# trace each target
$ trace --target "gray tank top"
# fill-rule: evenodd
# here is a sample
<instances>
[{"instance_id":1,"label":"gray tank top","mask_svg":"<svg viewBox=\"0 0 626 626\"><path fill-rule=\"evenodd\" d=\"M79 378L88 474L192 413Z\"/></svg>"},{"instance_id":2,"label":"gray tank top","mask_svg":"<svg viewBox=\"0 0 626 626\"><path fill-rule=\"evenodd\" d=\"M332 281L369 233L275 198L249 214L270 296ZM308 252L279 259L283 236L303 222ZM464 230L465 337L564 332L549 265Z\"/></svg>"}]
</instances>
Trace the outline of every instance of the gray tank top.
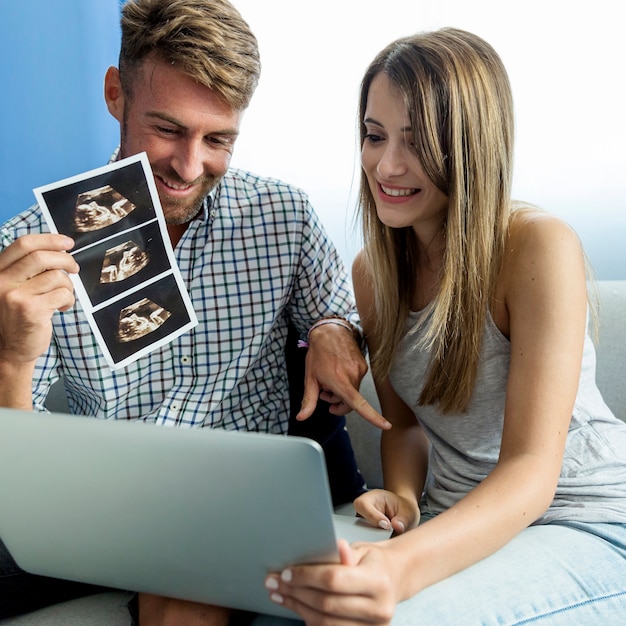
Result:
<instances>
[{"instance_id":1,"label":"gray tank top","mask_svg":"<svg viewBox=\"0 0 626 626\"><path fill-rule=\"evenodd\" d=\"M417 402L428 365L429 354L417 347L425 326L419 324L421 313L411 313L407 325L407 331L397 350L390 376L393 387L406 404L415 412L431 443L429 471L425 494L429 512L436 514L452 506L477 485L494 469L498 458L502 431L506 389L510 358L510 342L501 333L489 314L485 326L476 385L467 413L460 415L441 415L434 406L418 406ZM580 382L567 440L563 464L555 497L549 509L534 523L547 523L559 520L594 522L626 522L626 424L614 416L603 400L595 382L595 350L590 337L586 335Z\"/></svg>"}]
</instances>

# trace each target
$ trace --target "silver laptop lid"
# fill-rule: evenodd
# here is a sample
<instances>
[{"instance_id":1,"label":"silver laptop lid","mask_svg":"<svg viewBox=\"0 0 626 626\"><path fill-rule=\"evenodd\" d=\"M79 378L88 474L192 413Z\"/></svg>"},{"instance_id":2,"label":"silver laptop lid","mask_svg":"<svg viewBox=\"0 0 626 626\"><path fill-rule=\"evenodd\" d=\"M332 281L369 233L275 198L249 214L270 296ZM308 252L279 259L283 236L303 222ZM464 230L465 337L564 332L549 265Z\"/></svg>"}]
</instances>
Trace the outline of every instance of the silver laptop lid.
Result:
<instances>
[{"instance_id":1,"label":"silver laptop lid","mask_svg":"<svg viewBox=\"0 0 626 626\"><path fill-rule=\"evenodd\" d=\"M266 573L294 563L337 561L331 502L322 449L316 442L302 438L206 429L169 428L137 422L108 421L62 414L42 414L0 408L0 536L20 566L33 573L279 615L294 615L269 600L263 583Z\"/></svg>"}]
</instances>

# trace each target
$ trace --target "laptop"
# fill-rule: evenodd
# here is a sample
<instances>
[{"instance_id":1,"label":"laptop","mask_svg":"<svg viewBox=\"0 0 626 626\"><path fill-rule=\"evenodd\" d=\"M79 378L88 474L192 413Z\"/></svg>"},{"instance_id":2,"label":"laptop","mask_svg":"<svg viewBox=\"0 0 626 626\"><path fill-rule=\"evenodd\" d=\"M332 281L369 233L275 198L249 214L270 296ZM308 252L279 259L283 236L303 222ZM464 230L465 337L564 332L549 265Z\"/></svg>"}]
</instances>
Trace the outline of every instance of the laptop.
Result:
<instances>
[{"instance_id":1,"label":"laptop","mask_svg":"<svg viewBox=\"0 0 626 626\"><path fill-rule=\"evenodd\" d=\"M0 408L0 536L20 567L32 573L293 618L294 613L270 601L264 585L265 574L295 563L338 562L336 542L341 536L349 541L376 541L388 538L390 533L373 527L359 517L334 515L322 449L317 443L306 438L219 430L174 428L138 422L112 421L65 414L46 414Z\"/></svg>"}]
</instances>

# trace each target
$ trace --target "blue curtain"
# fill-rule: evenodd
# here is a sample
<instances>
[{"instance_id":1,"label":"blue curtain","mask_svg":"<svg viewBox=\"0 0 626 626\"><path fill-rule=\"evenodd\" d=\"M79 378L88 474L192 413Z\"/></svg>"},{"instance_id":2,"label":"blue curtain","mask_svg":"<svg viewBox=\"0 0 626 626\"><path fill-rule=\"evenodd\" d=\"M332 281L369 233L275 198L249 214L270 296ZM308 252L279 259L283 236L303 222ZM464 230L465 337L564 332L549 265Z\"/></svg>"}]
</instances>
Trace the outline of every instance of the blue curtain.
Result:
<instances>
[{"instance_id":1,"label":"blue curtain","mask_svg":"<svg viewBox=\"0 0 626 626\"><path fill-rule=\"evenodd\" d=\"M119 140L119 126L107 111L103 97L103 77L109 65L116 65L120 39L119 18L119 0L19 0L19 2L3 2L0 8L0 84L3 88L0 103L0 222L20 212L35 202L32 188L59 180L105 164Z\"/></svg>"}]
</instances>

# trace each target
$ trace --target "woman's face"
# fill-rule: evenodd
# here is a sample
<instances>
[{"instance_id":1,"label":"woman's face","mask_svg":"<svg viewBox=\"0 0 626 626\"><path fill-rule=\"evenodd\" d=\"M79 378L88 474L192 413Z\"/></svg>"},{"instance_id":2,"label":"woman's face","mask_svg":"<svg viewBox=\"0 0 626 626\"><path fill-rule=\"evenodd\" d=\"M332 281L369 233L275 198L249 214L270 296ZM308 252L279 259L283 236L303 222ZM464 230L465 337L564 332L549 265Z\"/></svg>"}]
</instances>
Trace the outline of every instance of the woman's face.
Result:
<instances>
[{"instance_id":1,"label":"woman's face","mask_svg":"<svg viewBox=\"0 0 626 626\"><path fill-rule=\"evenodd\" d=\"M413 227L416 233L439 232L448 210L448 197L431 182L424 170L415 150L412 131L403 95L398 87L383 73L378 73L369 87L364 121L366 134L362 147L361 161L370 189L375 200L378 218L386 225L393 228Z\"/></svg>"}]
</instances>

